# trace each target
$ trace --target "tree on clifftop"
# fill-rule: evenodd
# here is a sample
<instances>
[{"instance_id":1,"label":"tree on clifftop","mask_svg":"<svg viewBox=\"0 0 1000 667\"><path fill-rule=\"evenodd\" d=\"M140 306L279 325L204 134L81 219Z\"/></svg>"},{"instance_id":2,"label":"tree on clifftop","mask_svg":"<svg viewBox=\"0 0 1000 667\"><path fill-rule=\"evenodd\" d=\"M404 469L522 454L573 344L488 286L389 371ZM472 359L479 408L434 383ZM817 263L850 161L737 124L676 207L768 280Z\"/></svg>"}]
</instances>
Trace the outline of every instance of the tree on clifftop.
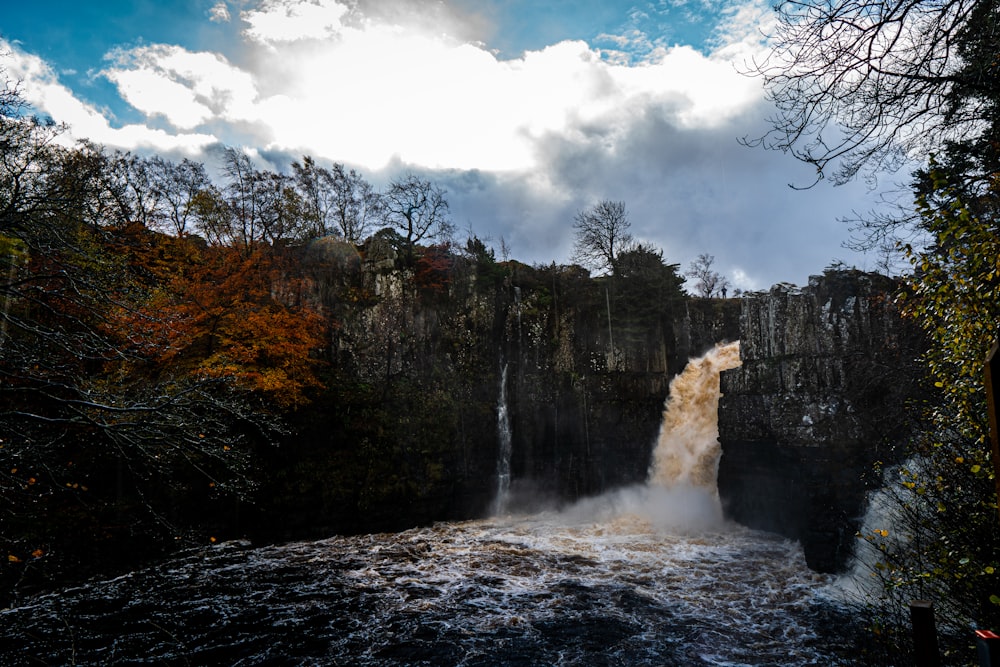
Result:
<instances>
[{"instance_id":1,"label":"tree on clifftop","mask_svg":"<svg viewBox=\"0 0 1000 667\"><path fill-rule=\"evenodd\" d=\"M715 257L704 252L691 262L686 275L694 280L694 289L695 295L704 298L709 298L724 295L729 286L729 280L712 269Z\"/></svg>"},{"instance_id":2,"label":"tree on clifftop","mask_svg":"<svg viewBox=\"0 0 1000 667\"><path fill-rule=\"evenodd\" d=\"M573 260L587 267L610 272L614 276L620 273L619 258L621 254L633 247L633 237L629 231L630 225L624 202L618 201L602 200L588 209L577 213L574 220L573 227L576 237L572 256Z\"/></svg>"},{"instance_id":3,"label":"tree on clifftop","mask_svg":"<svg viewBox=\"0 0 1000 667\"><path fill-rule=\"evenodd\" d=\"M384 195L384 213L386 222L400 232L403 239L408 261L412 263L414 256L414 246L422 240L434 238L445 241L453 232L453 226L448 218L448 205L444 191L430 182L410 173L403 178L392 181L388 190Z\"/></svg>"}]
</instances>

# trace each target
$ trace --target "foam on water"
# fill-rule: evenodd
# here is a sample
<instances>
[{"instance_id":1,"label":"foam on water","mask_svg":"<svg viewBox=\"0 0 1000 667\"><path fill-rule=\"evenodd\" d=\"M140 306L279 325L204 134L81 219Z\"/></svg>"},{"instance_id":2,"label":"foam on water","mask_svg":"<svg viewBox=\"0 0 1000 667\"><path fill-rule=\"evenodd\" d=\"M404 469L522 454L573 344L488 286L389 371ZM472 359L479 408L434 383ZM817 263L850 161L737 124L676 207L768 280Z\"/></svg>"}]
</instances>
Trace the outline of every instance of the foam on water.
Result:
<instances>
[{"instance_id":1,"label":"foam on water","mask_svg":"<svg viewBox=\"0 0 1000 667\"><path fill-rule=\"evenodd\" d=\"M715 392L712 400L688 400L684 380L674 381L649 483L580 502L560 512L435 525L394 534L364 535L257 548L233 543L189 554L129 575L35 598L19 608L0 611L9 649L0 647L0 664L141 662L207 664L497 665L502 664L594 665L845 665L848 638L838 636L837 610L821 597L832 578L809 571L799 546L779 537L725 524L719 515L716 486L706 473L717 464L717 433L699 418L679 416L688 405L711 414L718 400L718 368L717 356L733 354L715 350L696 377Z\"/></svg>"}]
</instances>

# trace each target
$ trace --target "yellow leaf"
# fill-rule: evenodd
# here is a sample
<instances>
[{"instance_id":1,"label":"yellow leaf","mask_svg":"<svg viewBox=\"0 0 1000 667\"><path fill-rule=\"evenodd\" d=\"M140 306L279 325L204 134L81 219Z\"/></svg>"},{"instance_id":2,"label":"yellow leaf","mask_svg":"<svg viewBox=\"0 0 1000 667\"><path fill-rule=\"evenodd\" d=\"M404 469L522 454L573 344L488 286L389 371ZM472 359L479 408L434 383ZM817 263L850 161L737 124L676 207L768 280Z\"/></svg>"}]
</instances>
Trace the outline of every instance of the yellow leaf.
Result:
<instances>
[{"instance_id":1,"label":"yellow leaf","mask_svg":"<svg viewBox=\"0 0 1000 667\"><path fill-rule=\"evenodd\" d=\"M17 563L21 562L21 559L16 556L12 554L8 554L8 562L13 563Z\"/></svg>"}]
</instances>

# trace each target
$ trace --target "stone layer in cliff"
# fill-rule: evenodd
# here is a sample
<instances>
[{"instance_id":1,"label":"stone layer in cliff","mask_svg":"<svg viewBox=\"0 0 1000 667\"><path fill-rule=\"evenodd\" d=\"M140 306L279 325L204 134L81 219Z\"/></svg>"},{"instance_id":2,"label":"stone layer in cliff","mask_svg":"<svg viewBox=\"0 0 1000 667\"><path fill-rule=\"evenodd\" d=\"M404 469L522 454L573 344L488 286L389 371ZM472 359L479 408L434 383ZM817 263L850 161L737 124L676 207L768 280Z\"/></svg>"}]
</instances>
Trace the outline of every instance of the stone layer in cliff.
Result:
<instances>
[{"instance_id":1,"label":"stone layer in cliff","mask_svg":"<svg viewBox=\"0 0 1000 667\"><path fill-rule=\"evenodd\" d=\"M740 323L742 367L723 372L719 424L723 453L719 470L719 491L727 516L746 526L772 531L802 542L808 564L815 570L831 572L843 569L852 553L867 491L879 483L874 463L891 461L905 438L909 422L906 406L917 393L921 371L917 362L923 342L916 328L901 319L891 300L896 284L883 276L855 271L832 271L813 277L804 289L779 284L767 292L743 297Z\"/></svg>"}]
</instances>

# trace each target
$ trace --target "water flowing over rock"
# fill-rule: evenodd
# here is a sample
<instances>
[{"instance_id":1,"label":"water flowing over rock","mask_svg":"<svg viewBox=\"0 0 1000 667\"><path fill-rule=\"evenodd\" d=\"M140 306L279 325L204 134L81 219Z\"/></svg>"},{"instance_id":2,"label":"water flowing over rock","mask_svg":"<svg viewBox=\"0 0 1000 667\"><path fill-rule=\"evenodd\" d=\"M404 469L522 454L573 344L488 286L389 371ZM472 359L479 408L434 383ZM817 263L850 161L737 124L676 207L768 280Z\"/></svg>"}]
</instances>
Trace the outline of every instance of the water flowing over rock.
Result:
<instances>
[{"instance_id":1,"label":"water flowing over rock","mask_svg":"<svg viewBox=\"0 0 1000 667\"><path fill-rule=\"evenodd\" d=\"M897 446L906 438L908 423L904 404L916 395L921 371L917 361L924 342L915 327L903 322L889 297L897 286L886 277L854 271L829 271L800 289L785 285L743 297L740 322L742 367L722 372L719 429L723 452L719 470L719 492L727 516L745 525L768 530L802 541L808 565L819 571L842 570L851 554L867 491L880 483L872 464L895 460Z\"/></svg>"},{"instance_id":2,"label":"water flowing over rock","mask_svg":"<svg viewBox=\"0 0 1000 667\"><path fill-rule=\"evenodd\" d=\"M474 665L517 664L689 666L730 664L787 666L843 664L852 647L847 614L828 590L832 580L807 569L799 546L775 535L721 522L715 485L720 370L739 365L739 343L718 346L690 363L672 382L648 482L577 502L558 512L436 525L394 534L374 534L256 548L233 542L183 555L147 569L33 599L0 613L9 642L0 648L2 664L150 662L159 664Z\"/></svg>"},{"instance_id":3,"label":"water flowing over rock","mask_svg":"<svg viewBox=\"0 0 1000 667\"><path fill-rule=\"evenodd\" d=\"M456 257L449 283L443 288L422 288L408 269L380 259L387 250L372 246L355 274L332 270L336 257L317 263L315 296L337 324L333 333L328 391L299 413L298 432L264 466L271 476L261 491L268 500L253 519L254 540L280 540L407 528L440 520L454 520L565 503L645 480L669 381L692 358L720 341L738 338L738 300L688 298L642 277L592 277L580 267L530 267L515 262L474 265Z\"/></svg>"},{"instance_id":4,"label":"water flowing over rock","mask_svg":"<svg viewBox=\"0 0 1000 667\"><path fill-rule=\"evenodd\" d=\"M650 472L650 483L669 488L681 483L716 491L718 465L721 449L718 440L718 408L720 397L720 372L740 366L739 342L718 345L704 356L690 361L683 372L672 380Z\"/></svg>"},{"instance_id":5,"label":"water flowing over rock","mask_svg":"<svg viewBox=\"0 0 1000 667\"><path fill-rule=\"evenodd\" d=\"M512 439L507 396L508 365L504 363L501 375L497 413L498 458L497 463L497 486L493 514L496 515L501 514L506 510L510 488L510 461L512 450Z\"/></svg>"}]
</instances>

